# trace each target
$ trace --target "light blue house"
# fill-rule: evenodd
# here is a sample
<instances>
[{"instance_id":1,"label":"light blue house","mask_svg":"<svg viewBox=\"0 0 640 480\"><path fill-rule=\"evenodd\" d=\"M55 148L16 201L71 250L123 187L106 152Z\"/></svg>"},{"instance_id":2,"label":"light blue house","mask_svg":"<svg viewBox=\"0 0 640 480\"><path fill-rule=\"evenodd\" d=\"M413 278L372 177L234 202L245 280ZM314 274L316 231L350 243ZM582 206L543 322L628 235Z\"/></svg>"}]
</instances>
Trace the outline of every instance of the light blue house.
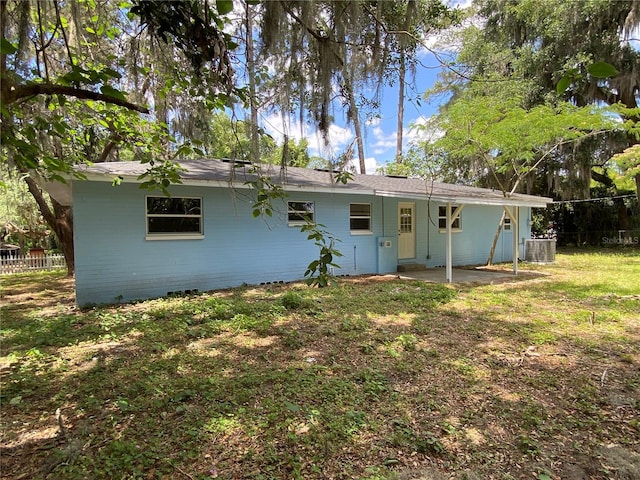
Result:
<instances>
[{"instance_id":1,"label":"light blue house","mask_svg":"<svg viewBox=\"0 0 640 480\"><path fill-rule=\"evenodd\" d=\"M337 261L336 275L384 274L397 271L404 263L446 268L446 279L452 282L452 265L485 264L503 212L507 219L498 239L494 262L513 261L515 271L524 240L530 237L531 208L547 206L551 199L518 194L506 198L501 192L407 178L372 175L355 175L345 184L336 181L334 172L290 167L262 166L262 173L284 189L287 198L276 201L273 217L254 218L252 212L256 192L247 183L255 178L247 165L217 160L181 161L186 171L182 176L183 183L170 186L171 198L139 188L139 176L147 167L135 162L102 163L84 169L86 179L46 185L47 190L61 203L73 206L74 221L76 302L81 305L164 296L171 292L202 291L246 284L294 281L302 278L307 266L318 254L318 249L299 228L305 216L322 225L341 242L336 245L343 255ZM113 186L113 177L121 177L121 185Z\"/></svg>"}]
</instances>

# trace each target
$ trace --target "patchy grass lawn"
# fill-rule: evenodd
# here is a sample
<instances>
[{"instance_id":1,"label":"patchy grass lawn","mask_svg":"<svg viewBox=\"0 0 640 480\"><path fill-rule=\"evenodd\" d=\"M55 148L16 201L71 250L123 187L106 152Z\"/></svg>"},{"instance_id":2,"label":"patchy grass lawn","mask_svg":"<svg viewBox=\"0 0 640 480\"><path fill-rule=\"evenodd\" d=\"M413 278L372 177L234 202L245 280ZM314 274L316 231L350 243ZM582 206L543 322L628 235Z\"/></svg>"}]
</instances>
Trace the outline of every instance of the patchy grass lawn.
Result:
<instances>
[{"instance_id":1,"label":"patchy grass lawn","mask_svg":"<svg viewBox=\"0 0 640 480\"><path fill-rule=\"evenodd\" d=\"M0 359L2 415L1 478L110 479L445 479L640 479L640 253L636 250L559 252L555 265L522 267L519 279L493 285L439 285L399 280L392 276L344 279L339 288L313 289L300 284L243 288L79 311L73 307L72 282L59 274L2 276L2 351Z\"/></svg>"}]
</instances>

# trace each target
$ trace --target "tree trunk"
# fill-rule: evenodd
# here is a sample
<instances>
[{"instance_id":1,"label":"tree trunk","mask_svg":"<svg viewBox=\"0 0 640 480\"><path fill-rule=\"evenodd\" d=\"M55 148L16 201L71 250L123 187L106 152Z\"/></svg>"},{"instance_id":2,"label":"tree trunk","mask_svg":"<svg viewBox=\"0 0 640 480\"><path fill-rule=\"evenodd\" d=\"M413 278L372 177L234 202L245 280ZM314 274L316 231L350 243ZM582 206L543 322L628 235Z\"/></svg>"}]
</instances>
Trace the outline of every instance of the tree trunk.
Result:
<instances>
[{"instance_id":1,"label":"tree trunk","mask_svg":"<svg viewBox=\"0 0 640 480\"><path fill-rule=\"evenodd\" d=\"M67 272L68 276L73 276L75 272L73 232L73 221L72 208L60 204L52 198L53 212L48 205L42 192L36 183L32 178L28 176L24 178L29 190L39 207L41 214L56 236L63 253L67 267Z\"/></svg>"},{"instance_id":2,"label":"tree trunk","mask_svg":"<svg viewBox=\"0 0 640 480\"><path fill-rule=\"evenodd\" d=\"M400 35L400 52L398 81L399 79L398 95L397 130L396 155L395 160L398 164L402 162L403 146L404 110L406 83L406 63L407 59L405 53L407 47L408 33ZM410 0L407 2L403 28L405 32L408 32L413 19L416 13L416 4L415 0Z\"/></svg>"},{"instance_id":3,"label":"tree trunk","mask_svg":"<svg viewBox=\"0 0 640 480\"><path fill-rule=\"evenodd\" d=\"M258 126L258 114L256 94L256 83L255 78L256 74L255 61L255 54L253 40L253 20L251 7L248 2L245 6L246 10L246 55L249 85L250 117L250 142L251 148L250 157L252 162L256 163L260 162L260 148Z\"/></svg>"},{"instance_id":4,"label":"tree trunk","mask_svg":"<svg viewBox=\"0 0 640 480\"><path fill-rule=\"evenodd\" d=\"M366 174L366 167L364 151L364 145L362 135L362 131L359 118L359 113L352 94L351 98L352 106L355 110L353 120L358 150L358 154L360 169L360 174Z\"/></svg>"},{"instance_id":5,"label":"tree trunk","mask_svg":"<svg viewBox=\"0 0 640 480\"><path fill-rule=\"evenodd\" d=\"M497 230L495 234L489 256L487 260L486 266L490 266L493 264L493 260L497 246L497 243L503 226L506 215L506 212L503 210L502 216L499 223Z\"/></svg>"},{"instance_id":6,"label":"tree trunk","mask_svg":"<svg viewBox=\"0 0 640 480\"><path fill-rule=\"evenodd\" d=\"M344 89L349 103L348 117L353 123L356 139L358 154L360 171L361 175L366 173L366 169L362 131L359 116L359 111L355 99L353 84L353 78L351 74L346 71L346 65L343 74L345 85Z\"/></svg>"},{"instance_id":7,"label":"tree trunk","mask_svg":"<svg viewBox=\"0 0 640 480\"><path fill-rule=\"evenodd\" d=\"M395 160L398 164L402 162L403 144L403 125L405 93L406 60L404 52L402 50L400 57L399 81L398 92L398 101L397 124L397 132L396 155Z\"/></svg>"}]
</instances>

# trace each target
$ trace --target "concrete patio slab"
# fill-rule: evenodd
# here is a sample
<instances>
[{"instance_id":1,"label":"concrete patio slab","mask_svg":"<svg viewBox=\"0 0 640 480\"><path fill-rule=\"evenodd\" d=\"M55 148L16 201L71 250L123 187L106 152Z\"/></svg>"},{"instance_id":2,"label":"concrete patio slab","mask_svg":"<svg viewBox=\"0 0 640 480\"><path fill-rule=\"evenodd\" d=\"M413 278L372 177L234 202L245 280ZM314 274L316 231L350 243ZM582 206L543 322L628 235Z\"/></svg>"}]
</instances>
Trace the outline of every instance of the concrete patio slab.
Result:
<instances>
[{"instance_id":1,"label":"concrete patio slab","mask_svg":"<svg viewBox=\"0 0 640 480\"><path fill-rule=\"evenodd\" d=\"M482 269L466 269L454 268L452 271L452 283L484 283L489 284L497 282L503 282L509 279L516 279L521 277L508 271L501 271ZM404 279L411 279L434 283L446 283L446 268L432 268L423 271L409 272L402 272L398 273L398 277Z\"/></svg>"}]
</instances>

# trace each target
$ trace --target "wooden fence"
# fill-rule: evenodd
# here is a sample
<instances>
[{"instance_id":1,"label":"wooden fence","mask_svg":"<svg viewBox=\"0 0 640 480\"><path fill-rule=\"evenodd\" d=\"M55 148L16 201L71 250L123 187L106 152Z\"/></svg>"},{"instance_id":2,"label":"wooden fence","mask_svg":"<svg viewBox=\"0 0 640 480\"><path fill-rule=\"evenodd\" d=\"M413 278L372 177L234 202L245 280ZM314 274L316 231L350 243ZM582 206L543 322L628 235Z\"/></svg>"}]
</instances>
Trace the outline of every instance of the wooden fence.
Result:
<instances>
[{"instance_id":1,"label":"wooden fence","mask_svg":"<svg viewBox=\"0 0 640 480\"><path fill-rule=\"evenodd\" d=\"M50 255L24 255L9 257L4 257L0 258L0 274L9 274L42 271L47 271L67 268L63 254L52 254Z\"/></svg>"}]
</instances>

